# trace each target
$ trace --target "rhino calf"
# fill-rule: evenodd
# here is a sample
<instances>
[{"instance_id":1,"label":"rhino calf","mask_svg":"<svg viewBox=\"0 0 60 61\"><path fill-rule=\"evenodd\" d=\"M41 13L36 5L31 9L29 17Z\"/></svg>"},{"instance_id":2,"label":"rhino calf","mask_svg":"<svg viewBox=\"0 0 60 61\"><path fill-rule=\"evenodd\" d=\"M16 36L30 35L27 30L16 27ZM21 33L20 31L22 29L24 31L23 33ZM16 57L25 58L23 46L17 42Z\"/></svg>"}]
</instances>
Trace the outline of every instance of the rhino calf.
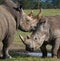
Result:
<instances>
[{"instance_id":1,"label":"rhino calf","mask_svg":"<svg viewBox=\"0 0 60 61\"><path fill-rule=\"evenodd\" d=\"M39 48L41 48L42 54L43 52L43 57L46 57L47 55L46 45L48 44L52 45L52 57L57 57L59 48L60 48L60 16L56 15L58 16L50 16L42 17L40 21L36 26L35 32L34 30L31 36L26 38L26 39L20 37L24 44L25 44L26 48L26 50L30 51L34 51Z\"/></svg>"}]
</instances>

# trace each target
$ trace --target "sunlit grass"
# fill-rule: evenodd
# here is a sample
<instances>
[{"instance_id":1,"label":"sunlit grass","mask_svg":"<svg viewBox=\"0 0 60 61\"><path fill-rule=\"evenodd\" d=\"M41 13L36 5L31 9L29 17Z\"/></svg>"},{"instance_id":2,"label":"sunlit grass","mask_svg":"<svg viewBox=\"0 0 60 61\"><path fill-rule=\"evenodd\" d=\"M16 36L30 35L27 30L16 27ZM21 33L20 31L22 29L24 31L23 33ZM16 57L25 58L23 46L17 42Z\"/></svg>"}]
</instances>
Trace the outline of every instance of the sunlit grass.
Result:
<instances>
[{"instance_id":1,"label":"sunlit grass","mask_svg":"<svg viewBox=\"0 0 60 61\"><path fill-rule=\"evenodd\" d=\"M42 9L41 14L42 12L42 16L51 16L60 15L60 9ZM36 15L38 14L40 10L33 10L33 14ZM31 11L32 10L25 10L25 11L28 15Z\"/></svg>"}]
</instances>

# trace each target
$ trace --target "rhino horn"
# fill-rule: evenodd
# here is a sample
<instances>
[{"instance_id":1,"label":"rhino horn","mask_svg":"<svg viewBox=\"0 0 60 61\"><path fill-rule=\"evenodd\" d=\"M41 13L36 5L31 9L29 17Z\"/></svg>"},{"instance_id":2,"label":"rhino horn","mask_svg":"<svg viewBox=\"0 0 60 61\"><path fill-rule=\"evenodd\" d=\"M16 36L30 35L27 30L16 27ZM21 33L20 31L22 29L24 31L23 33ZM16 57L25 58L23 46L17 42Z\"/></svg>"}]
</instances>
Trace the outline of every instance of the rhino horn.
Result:
<instances>
[{"instance_id":1,"label":"rhino horn","mask_svg":"<svg viewBox=\"0 0 60 61\"><path fill-rule=\"evenodd\" d=\"M30 39L30 35L27 35L27 39Z\"/></svg>"},{"instance_id":2,"label":"rhino horn","mask_svg":"<svg viewBox=\"0 0 60 61\"><path fill-rule=\"evenodd\" d=\"M33 9L30 14L27 15L31 17L33 16Z\"/></svg>"},{"instance_id":3,"label":"rhino horn","mask_svg":"<svg viewBox=\"0 0 60 61\"><path fill-rule=\"evenodd\" d=\"M42 16L41 12L41 8L37 16L37 19L40 20Z\"/></svg>"},{"instance_id":4,"label":"rhino horn","mask_svg":"<svg viewBox=\"0 0 60 61\"><path fill-rule=\"evenodd\" d=\"M23 37L24 36L19 35L19 37L24 44L26 45L25 41Z\"/></svg>"}]
</instances>

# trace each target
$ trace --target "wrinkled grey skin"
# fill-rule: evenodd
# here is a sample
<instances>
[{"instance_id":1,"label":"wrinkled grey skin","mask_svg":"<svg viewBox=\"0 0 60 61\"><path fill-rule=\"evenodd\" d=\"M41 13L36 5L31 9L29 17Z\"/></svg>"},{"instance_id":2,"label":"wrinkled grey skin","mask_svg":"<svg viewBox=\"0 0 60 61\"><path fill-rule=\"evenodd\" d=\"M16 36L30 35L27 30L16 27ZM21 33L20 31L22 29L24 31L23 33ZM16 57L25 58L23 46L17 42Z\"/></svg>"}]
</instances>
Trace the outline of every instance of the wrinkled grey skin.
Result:
<instances>
[{"instance_id":1,"label":"wrinkled grey skin","mask_svg":"<svg viewBox=\"0 0 60 61\"><path fill-rule=\"evenodd\" d=\"M45 16L47 17L42 17L40 23L38 23L38 24L35 31L33 32L31 36L26 38L25 41L23 38L22 40L26 47L26 50L30 51L34 51L39 48L41 48L42 54L43 52L43 57L46 57L47 55L46 45L48 44L52 45L52 57L55 57L56 58L58 54L58 50L60 49L60 16L53 16L49 17L51 16Z\"/></svg>"},{"instance_id":2,"label":"wrinkled grey skin","mask_svg":"<svg viewBox=\"0 0 60 61\"><path fill-rule=\"evenodd\" d=\"M11 14L7 11L7 8L6 10L2 4L0 7L0 41L2 41L3 45L2 51L3 57L4 58L11 58L11 57L8 53L9 47L12 41L13 41L15 30L16 32L16 24L15 20Z\"/></svg>"},{"instance_id":3,"label":"wrinkled grey skin","mask_svg":"<svg viewBox=\"0 0 60 61\"><path fill-rule=\"evenodd\" d=\"M16 28L24 31L30 31L34 29L33 27L35 26L31 24L34 24L31 22L35 22L31 20L33 20L31 17L24 13L23 9L21 7L21 10L17 4L16 4L11 0L4 0L4 2L1 6L0 4L0 41L2 41L3 45L2 52L2 56L3 54L2 58L11 58L11 57L8 52L9 51L9 47L11 44L13 40L15 31L16 31Z\"/></svg>"}]
</instances>

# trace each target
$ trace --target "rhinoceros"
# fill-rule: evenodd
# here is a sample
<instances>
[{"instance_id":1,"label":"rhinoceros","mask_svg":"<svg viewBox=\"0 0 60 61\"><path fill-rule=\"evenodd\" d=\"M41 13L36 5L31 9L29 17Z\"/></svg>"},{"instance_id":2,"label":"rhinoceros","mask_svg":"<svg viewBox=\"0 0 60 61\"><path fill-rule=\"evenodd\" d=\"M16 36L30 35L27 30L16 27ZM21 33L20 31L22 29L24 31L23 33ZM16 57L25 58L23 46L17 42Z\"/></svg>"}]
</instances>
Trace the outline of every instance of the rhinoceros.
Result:
<instances>
[{"instance_id":1,"label":"rhinoceros","mask_svg":"<svg viewBox=\"0 0 60 61\"><path fill-rule=\"evenodd\" d=\"M54 16L42 16L38 24L36 25L35 30L36 31L33 31L31 35L28 37L24 39L21 35L20 38L26 47L26 50L29 51L34 51L39 48L41 48L42 54L43 52L43 57L46 57L47 55L46 45L48 44L52 45L52 51L51 49L52 53L52 57L56 57L57 59L59 48L60 50L60 16L58 15Z\"/></svg>"},{"instance_id":2,"label":"rhinoceros","mask_svg":"<svg viewBox=\"0 0 60 61\"><path fill-rule=\"evenodd\" d=\"M16 30L19 29L26 32L27 31L29 31L34 30L35 26L35 24L39 21L35 21L38 19L34 20L34 18L32 18L32 13L31 13L28 15L23 11L22 6L17 6L19 5L15 3L11 0L4 0L3 4L0 5L0 42L1 40L3 44L2 53L2 58L11 58L11 57L8 52L9 51L9 47L11 44L13 40L14 36ZM32 23L37 22L34 24ZM36 16L39 18L38 16L40 15Z\"/></svg>"}]
</instances>

